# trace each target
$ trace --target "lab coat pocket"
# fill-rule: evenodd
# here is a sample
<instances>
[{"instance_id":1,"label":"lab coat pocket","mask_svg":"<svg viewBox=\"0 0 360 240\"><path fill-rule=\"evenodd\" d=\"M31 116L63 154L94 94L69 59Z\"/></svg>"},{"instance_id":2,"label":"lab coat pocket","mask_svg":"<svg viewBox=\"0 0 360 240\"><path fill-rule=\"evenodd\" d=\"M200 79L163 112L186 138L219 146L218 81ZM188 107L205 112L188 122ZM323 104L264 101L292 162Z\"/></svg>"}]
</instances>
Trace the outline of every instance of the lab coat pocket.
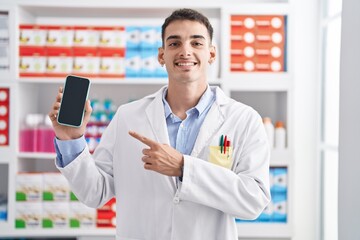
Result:
<instances>
[{"instance_id":1,"label":"lab coat pocket","mask_svg":"<svg viewBox=\"0 0 360 240\"><path fill-rule=\"evenodd\" d=\"M224 167L228 169L231 169L232 165L232 152L233 150L231 146L227 147L226 149L226 153L221 153L221 151L220 146L210 146L209 149L209 162Z\"/></svg>"}]
</instances>

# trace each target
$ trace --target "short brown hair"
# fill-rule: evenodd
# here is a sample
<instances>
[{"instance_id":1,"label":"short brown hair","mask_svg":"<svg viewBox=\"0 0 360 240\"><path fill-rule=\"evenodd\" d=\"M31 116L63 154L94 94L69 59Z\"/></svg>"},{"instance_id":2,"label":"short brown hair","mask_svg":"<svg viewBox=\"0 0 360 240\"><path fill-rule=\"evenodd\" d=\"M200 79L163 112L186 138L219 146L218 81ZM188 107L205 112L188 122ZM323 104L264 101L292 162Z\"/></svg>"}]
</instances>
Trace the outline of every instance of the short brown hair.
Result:
<instances>
[{"instance_id":1,"label":"short brown hair","mask_svg":"<svg viewBox=\"0 0 360 240\"><path fill-rule=\"evenodd\" d=\"M166 18L162 26L162 39L163 45L164 47L165 28L171 23L178 20L186 20L195 21L200 23L204 25L207 29L208 33L210 37L210 43L212 42L213 36L213 28L208 19L208 18L199 12L195 10L186 8L182 8L184 9L179 9L174 11L170 16Z\"/></svg>"}]
</instances>

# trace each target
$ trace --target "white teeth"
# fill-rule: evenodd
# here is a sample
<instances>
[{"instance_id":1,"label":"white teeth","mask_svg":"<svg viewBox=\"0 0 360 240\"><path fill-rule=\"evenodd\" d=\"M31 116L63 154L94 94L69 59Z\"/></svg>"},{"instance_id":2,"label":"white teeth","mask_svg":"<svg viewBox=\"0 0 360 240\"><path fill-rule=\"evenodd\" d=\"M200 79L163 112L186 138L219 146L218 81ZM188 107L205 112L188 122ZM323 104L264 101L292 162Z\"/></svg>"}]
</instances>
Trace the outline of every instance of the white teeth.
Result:
<instances>
[{"instance_id":1,"label":"white teeth","mask_svg":"<svg viewBox=\"0 0 360 240\"><path fill-rule=\"evenodd\" d=\"M178 66L191 66L195 65L195 63L177 63Z\"/></svg>"}]
</instances>

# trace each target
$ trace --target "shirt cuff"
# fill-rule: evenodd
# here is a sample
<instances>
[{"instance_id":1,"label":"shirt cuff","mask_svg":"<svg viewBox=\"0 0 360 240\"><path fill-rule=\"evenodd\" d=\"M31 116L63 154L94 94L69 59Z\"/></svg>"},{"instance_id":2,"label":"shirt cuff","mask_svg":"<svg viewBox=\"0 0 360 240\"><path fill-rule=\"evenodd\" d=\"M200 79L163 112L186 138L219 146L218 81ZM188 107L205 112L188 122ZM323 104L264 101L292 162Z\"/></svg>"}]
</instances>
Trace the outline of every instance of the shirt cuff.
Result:
<instances>
[{"instance_id":1,"label":"shirt cuff","mask_svg":"<svg viewBox=\"0 0 360 240\"><path fill-rule=\"evenodd\" d=\"M85 149L86 145L86 141L84 136L80 137L81 138L70 140L60 140L56 138L55 139L55 147L57 155L57 157L60 162L60 166L64 167L68 165L70 163L78 156L79 156L81 152Z\"/></svg>"}]
</instances>

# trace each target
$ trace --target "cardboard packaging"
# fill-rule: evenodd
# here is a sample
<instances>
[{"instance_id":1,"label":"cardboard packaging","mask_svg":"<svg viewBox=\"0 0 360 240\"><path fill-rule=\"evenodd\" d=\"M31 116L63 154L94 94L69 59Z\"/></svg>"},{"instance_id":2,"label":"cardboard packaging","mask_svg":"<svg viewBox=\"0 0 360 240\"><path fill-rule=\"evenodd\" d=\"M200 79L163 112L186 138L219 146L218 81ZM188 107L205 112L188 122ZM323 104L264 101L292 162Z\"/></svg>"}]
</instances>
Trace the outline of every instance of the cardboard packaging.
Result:
<instances>
[{"instance_id":1,"label":"cardboard packaging","mask_svg":"<svg viewBox=\"0 0 360 240\"><path fill-rule=\"evenodd\" d=\"M45 48L37 47L20 47L19 66L19 71L20 77L41 77L45 76L46 70L47 52Z\"/></svg>"},{"instance_id":2,"label":"cardboard packaging","mask_svg":"<svg viewBox=\"0 0 360 240\"><path fill-rule=\"evenodd\" d=\"M70 188L68 183L66 179L62 174L58 173L43 173L43 189L42 200L45 201L69 201L70 199Z\"/></svg>"},{"instance_id":3,"label":"cardboard packaging","mask_svg":"<svg viewBox=\"0 0 360 240\"><path fill-rule=\"evenodd\" d=\"M73 65L73 53L71 48L49 48L47 52L47 53L46 76L53 77L64 77L70 74L71 74Z\"/></svg>"},{"instance_id":4,"label":"cardboard packaging","mask_svg":"<svg viewBox=\"0 0 360 240\"><path fill-rule=\"evenodd\" d=\"M73 46L74 34L74 30L72 26L56 26L52 25L50 26L46 26L47 30L46 47L50 47L71 48Z\"/></svg>"},{"instance_id":5,"label":"cardboard packaging","mask_svg":"<svg viewBox=\"0 0 360 240\"><path fill-rule=\"evenodd\" d=\"M20 229L18 228L33 229L40 229L42 226L42 203L40 202L17 202L15 206L16 210L15 211L15 228Z\"/></svg>"},{"instance_id":6,"label":"cardboard packaging","mask_svg":"<svg viewBox=\"0 0 360 240\"><path fill-rule=\"evenodd\" d=\"M19 173L16 177L16 201L30 201L35 202L33 201L39 202L42 200L42 196L43 182L42 175L34 173Z\"/></svg>"},{"instance_id":7,"label":"cardboard packaging","mask_svg":"<svg viewBox=\"0 0 360 240\"><path fill-rule=\"evenodd\" d=\"M118 48L125 49L126 45L126 36L125 27L119 26L117 27L96 27L95 29L98 31L99 35L99 47L102 48Z\"/></svg>"},{"instance_id":8,"label":"cardboard packaging","mask_svg":"<svg viewBox=\"0 0 360 240\"><path fill-rule=\"evenodd\" d=\"M100 59L98 55L98 49L96 48L73 48L73 53L74 57L73 62L73 67L72 72L73 74L88 77L97 77L99 73L100 63Z\"/></svg>"},{"instance_id":9,"label":"cardboard packaging","mask_svg":"<svg viewBox=\"0 0 360 240\"><path fill-rule=\"evenodd\" d=\"M69 228L69 202L43 202L43 210L42 227L45 228L64 229Z\"/></svg>"},{"instance_id":10,"label":"cardboard packaging","mask_svg":"<svg viewBox=\"0 0 360 240\"><path fill-rule=\"evenodd\" d=\"M20 33L19 38L19 42L20 46L29 46L36 47L34 46L41 47L46 46L47 30L46 26L37 25L31 24L21 24L19 28Z\"/></svg>"}]
</instances>

